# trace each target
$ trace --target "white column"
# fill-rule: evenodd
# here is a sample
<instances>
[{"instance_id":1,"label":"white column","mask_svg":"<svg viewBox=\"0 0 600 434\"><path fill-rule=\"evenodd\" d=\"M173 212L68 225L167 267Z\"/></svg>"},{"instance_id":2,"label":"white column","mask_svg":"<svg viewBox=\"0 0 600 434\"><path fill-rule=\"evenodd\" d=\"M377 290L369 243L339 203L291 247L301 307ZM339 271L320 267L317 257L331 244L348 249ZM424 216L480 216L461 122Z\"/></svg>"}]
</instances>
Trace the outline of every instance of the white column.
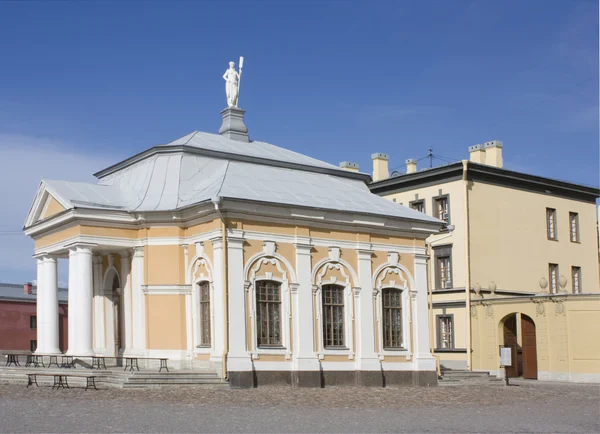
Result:
<instances>
[{"instance_id":1,"label":"white column","mask_svg":"<svg viewBox=\"0 0 600 434\"><path fill-rule=\"evenodd\" d=\"M44 296L43 287L44 283L43 272L43 257L36 258L37 272L36 295L36 318L38 326L36 331L37 347L36 352L39 352L40 343L44 341L45 337L43 334L43 329L38 325L44 323L44 302L43 298Z\"/></svg>"},{"instance_id":2,"label":"white column","mask_svg":"<svg viewBox=\"0 0 600 434\"><path fill-rule=\"evenodd\" d=\"M123 319L124 324L120 324L123 329L124 342L121 343L125 353L131 353L133 349L132 342L132 288L131 258L128 251L123 251L121 254L121 281L123 297Z\"/></svg>"},{"instance_id":3,"label":"white column","mask_svg":"<svg viewBox=\"0 0 600 434\"><path fill-rule=\"evenodd\" d=\"M75 354L76 346L76 332L77 322L75 306L76 304L75 300L77 296L76 288L78 285L76 280L77 276L76 272L77 266L77 249L74 248L69 249L68 288L68 349L66 354L72 355Z\"/></svg>"},{"instance_id":4,"label":"white column","mask_svg":"<svg viewBox=\"0 0 600 434\"><path fill-rule=\"evenodd\" d=\"M376 355L375 342L375 334L374 303L372 280L372 267L371 263L372 251L368 249L357 249L358 265L358 274L360 290L358 296L356 308L357 334L357 369L365 371L377 371L381 370L379 360Z\"/></svg>"},{"instance_id":5,"label":"white column","mask_svg":"<svg viewBox=\"0 0 600 434\"><path fill-rule=\"evenodd\" d=\"M77 351L76 355L86 356L94 354L93 349L93 268L92 259L93 255L90 247L81 246L77 248L77 286L75 290L77 294L75 302L76 302L77 320L76 336L77 340Z\"/></svg>"},{"instance_id":6,"label":"white column","mask_svg":"<svg viewBox=\"0 0 600 434\"><path fill-rule=\"evenodd\" d=\"M213 349L209 360L216 362L221 362L223 356L225 341L225 332L226 328L224 312L224 284L223 280L224 270L224 253L222 236L209 239L213 247L213 285L214 291L211 300L214 312L212 325L213 339L212 345Z\"/></svg>"},{"instance_id":7,"label":"white column","mask_svg":"<svg viewBox=\"0 0 600 434\"><path fill-rule=\"evenodd\" d=\"M193 325L193 321L194 317L192 312L193 300L194 299L193 294L194 289L193 285L190 285L189 278L188 274L189 258L188 245L182 245L184 252L184 272L185 284L190 286L191 290L185 294L186 322L186 328L187 354L188 358L193 358L194 338Z\"/></svg>"},{"instance_id":8,"label":"white column","mask_svg":"<svg viewBox=\"0 0 600 434\"><path fill-rule=\"evenodd\" d=\"M131 294L133 318L132 317L133 333L133 349L136 354L142 354L146 352L146 333L145 296L142 287L144 284L144 247L135 247L132 263Z\"/></svg>"},{"instance_id":9,"label":"white column","mask_svg":"<svg viewBox=\"0 0 600 434\"><path fill-rule=\"evenodd\" d=\"M416 253L414 261L414 274L415 286L411 294L411 298L413 305L413 329L414 333L413 346L413 355L415 363L415 370L423 371L436 370L436 362L430 351L429 338L428 304L427 283L427 254Z\"/></svg>"},{"instance_id":10,"label":"white column","mask_svg":"<svg viewBox=\"0 0 600 434\"><path fill-rule=\"evenodd\" d=\"M247 347L247 322L245 281L243 273L244 266L243 257L243 244L244 240L242 238L228 237L227 241L228 273L228 296L229 308L228 312L229 320L229 340L228 371L247 371L252 370L252 366Z\"/></svg>"},{"instance_id":11,"label":"white column","mask_svg":"<svg viewBox=\"0 0 600 434\"><path fill-rule=\"evenodd\" d=\"M41 265L38 262L38 276L37 301L37 334L38 344L36 352L40 354L53 354L60 353L59 344L59 322L58 299L57 264L57 259L49 256L43 256Z\"/></svg>"},{"instance_id":12,"label":"white column","mask_svg":"<svg viewBox=\"0 0 600 434\"><path fill-rule=\"evenodd\" d=\"M298 283L291 288L292 300L293 334L293 340L294 344L293 353L293 369L297 371L320 371L319 361L315 351L314 332L315 323L314 319L313 298L311 276L311 250L312 246L308 244L295 243L296 251L296 271Z\"/></svg>"},{"instance_id":13,"label":"white column","mask_svg":"<svg viewBox=\"0 0 600 434\"><path fill-rule=\"evenodd\" d=\"M94 295L93 301L94 311L94 350L96 354L104 354L106 349L105 326L105 311L103 286L102 263L102 256L97 255L93 257L93 273Z\"/></svg>"}]
</instances>

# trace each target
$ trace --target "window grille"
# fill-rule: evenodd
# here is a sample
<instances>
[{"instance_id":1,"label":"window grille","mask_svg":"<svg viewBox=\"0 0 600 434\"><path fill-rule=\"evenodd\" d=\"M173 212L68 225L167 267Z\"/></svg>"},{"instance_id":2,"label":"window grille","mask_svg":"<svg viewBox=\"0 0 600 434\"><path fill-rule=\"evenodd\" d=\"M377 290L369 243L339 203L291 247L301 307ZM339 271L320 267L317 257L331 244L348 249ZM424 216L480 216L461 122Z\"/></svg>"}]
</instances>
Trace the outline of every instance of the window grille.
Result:
<instances>
[{"instance_id":1,"label":"window grille","mask_svg":"<svg viewBox=\"0 0 600 434\"><path fill-rule=\"evenodd\" d=\"M259 347L278 346L282 346L281 337L281 294L280 283L266 280L259 280L256 284L257 344Z\"/></svg>"},{"instance_id":2,"label":"window grille","mask_svg":"<svg viewBox=\"0 0 600 434\"><path fill-rule=\"evenodd\" d=\"M322 290L323 318L323 338L325 347L344 347L345 343L344 328L344 287L337 285L323 285Z\"/></svg>"},{"instance_id":3,"label":"window grille","mask_svg":"<svg viewBox=\"0 0 600 434\"><path fill-rule=\"evenodd\" d=\"M383 332L384 348L403 348L402 329L402 305L401 301L402 293L401 289L391 288L383 288L382 293Z\"/></svg>"},{"instance_id":4,"label":"window grille","mask_svg":"<svg viewBox=\"0 0 600 434\"><path fill-rule=\"evenodd\" d=\"M200 343L201 346L211 346L211 319L210 296L210 287L209 282L203 282L199 284L200 319L201 324Z\"/></svg>"}]
</instances>

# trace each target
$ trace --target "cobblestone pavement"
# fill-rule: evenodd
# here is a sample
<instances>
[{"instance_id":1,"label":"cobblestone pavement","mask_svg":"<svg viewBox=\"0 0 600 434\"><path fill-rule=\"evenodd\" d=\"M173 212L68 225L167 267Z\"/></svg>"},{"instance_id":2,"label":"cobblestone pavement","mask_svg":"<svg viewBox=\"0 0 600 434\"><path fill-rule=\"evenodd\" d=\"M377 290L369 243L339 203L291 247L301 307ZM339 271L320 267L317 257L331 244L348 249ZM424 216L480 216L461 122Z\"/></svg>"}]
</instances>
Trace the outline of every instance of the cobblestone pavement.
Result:
<instances>
[{"instance_id":1,"label":"cobblestone pavement","mask_svg":"<svg viewBox=\"0 0 600 434\"><path fill-rule=\"evenodd\" d=\"M262 388L250 390L232 390L225 388L169 388L144 390L110 389L91 390L75 389L53 391L50 387L27 388L23 385L0 384L0 432L508 432L573 432L600 433L600 386L520 381L518 385L507 387L474 386L427 388L332 388L320 389Z\"/></svg>"}]
</instances>

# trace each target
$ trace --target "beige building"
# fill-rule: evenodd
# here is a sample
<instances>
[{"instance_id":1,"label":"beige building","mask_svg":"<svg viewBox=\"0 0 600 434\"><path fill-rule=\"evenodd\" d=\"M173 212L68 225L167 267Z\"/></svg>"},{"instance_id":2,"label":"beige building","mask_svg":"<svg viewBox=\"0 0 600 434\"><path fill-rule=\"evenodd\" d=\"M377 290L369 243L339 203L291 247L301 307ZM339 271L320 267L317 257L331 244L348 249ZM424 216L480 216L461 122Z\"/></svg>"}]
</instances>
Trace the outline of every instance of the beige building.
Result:
<instances>
[{"instance_id":1,"label":"beige building","mask_svg":"<svg viewBox=\"0 0 600 434\"><path fill-rule=\"evenodd\" d=\"M503 169L502 142L493 141L469 147L470 159L438 167L418 170L415 160L406 160L406 173L389 177L387 155L373 154L374 182L370 185L371 191L397 203L444 220L447 225L443 231L426 239L430 256L428 270L431 304L430 314L432 348L442 367L499 372L499 345L513 346L513 367L508 374L531 378L579 381L600 381L600 300L598 258L598 240L595 202L600 192L595 188Z\"/></svg>"},{"instance_id":2,"label":"beige building","mask_svg":"<svg viewBox=\"0 0 600 434\"><path fill-rule=\"evenodd\" d=\"M38 270L38 354L58 354L57 259L69 259L69 355L84 357L95 355L118 357L133 355L143 358L167 357L171 367L214 369L235 388L277 383L316 387L332 384L380 386L387 384L437 385L436 362L430 351L427 294L426 238L441 229L443 222L405 207L399 207L368 191L369 175L345 169L266 143L250 140L243 121L244 111L231 106L222 111L223 123L219 135L196 131L168 144L155 146L97 173L98 183L42 180L25 225L25 233L34 239Z\"/></svg>"}]
</instances>

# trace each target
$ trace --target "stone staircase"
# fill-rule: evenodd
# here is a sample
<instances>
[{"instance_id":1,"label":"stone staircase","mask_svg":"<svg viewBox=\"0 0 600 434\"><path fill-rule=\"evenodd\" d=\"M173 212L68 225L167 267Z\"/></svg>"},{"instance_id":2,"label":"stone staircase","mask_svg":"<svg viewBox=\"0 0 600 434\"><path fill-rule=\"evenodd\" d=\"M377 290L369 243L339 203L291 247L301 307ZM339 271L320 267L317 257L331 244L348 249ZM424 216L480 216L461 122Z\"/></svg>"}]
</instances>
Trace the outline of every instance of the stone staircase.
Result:
<instances>
[{"instance_id":1,"label":"stone staircase","mask_svg":"<svg viewBox=\"0 0 600 434\"><path fill-rule=\"evenodd\" d=\"M470 386L474 385L479 386L503 386L505 382L501 379L491 375L487 372L476 372L465 370L446 369L442 368L442 375L438 382L438 386Z\"/></svg>"},{"instance_id":2,"label":"stone staircase","mask_svg":"<svg viewBox=\"0 0 600 434\"><path fill-rule=\"evenodd\" d=\"M173 386L178 387L228 387L228 382L224 381L216 372L205 370L172 370L168 372L160 372L143 370L134 372L124 371L120 368L113 368L106 370L92 370L83 368L69 369L22 367L10 367L0 366L0 383L27 384L28 378L27 373L59 374L66 375L70 373L96 375L96 384L98 388L106 387L113 388L152 388ZM85 386L86 379L73 377L68 379L69 385L78 387ZM40 386L52 385L54 377L46 376L40 376L37 381Z\"/></svg>"}]
</instances>

